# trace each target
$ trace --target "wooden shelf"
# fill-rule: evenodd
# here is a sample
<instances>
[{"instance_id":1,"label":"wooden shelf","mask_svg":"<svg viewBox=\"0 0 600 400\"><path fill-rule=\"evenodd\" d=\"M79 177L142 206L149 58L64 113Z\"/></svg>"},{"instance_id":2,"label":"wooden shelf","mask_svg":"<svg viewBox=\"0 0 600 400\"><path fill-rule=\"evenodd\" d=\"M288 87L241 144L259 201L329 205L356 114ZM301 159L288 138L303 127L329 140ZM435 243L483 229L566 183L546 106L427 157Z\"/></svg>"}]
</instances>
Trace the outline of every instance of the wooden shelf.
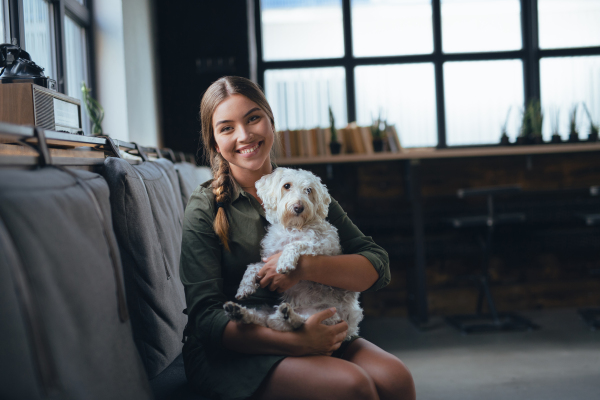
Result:
<instances>
[{"instance_id":1,"label":"wooden shelf","mask_svg":"<svg viewBox=\"0 0 600 400\"><path fill-rule=\"evenodd\" d=\"M275 162L278 166L293 165L322 164L337 163L385 161L394 160L411 160L445 158L478 157L547 154L565 153L588 152L600 151L600 142L594 143L581 142L579 143L544 144L536 145L520 145L438 149L436 148L421 148L405 149L399 153L392 153L388 152L373 154L344 154L327 156L311 157L303 157L277 158Z\"/></svg>"}]
</instances>

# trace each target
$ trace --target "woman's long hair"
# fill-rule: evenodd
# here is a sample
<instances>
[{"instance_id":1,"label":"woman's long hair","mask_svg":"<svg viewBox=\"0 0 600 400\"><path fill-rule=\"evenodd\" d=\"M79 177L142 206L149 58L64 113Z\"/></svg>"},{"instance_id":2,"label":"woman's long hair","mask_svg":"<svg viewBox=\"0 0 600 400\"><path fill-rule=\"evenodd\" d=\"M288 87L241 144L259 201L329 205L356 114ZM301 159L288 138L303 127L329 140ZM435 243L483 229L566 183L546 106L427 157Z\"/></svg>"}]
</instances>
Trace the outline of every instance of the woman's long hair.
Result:
<instances>
[{"instance_id":1,"label":"woman's long hair","mask_svg":"<svg viewBox=\"0 0 600 400\"><path fill-rule=\"evenodd\" d=\"M201 134L205 158L210 162L214 179L212 184L215 202L224 206L230 203L234 183L229 164L216 149L216 142L213 127L213 115L216 107L233 94L241 94L258 105L267 115L274 127L274 120L273 113L260 87L246 78L233 76L225 76L214 82L203 95L200 108ZM224 207L218 207L213 227L226 250L230 251L228 239L229 235L229 226ZM275 134L274 146L279 142ZM274 152L272 148L270 157L274 158Z\"/></svg>"}]
</instances>

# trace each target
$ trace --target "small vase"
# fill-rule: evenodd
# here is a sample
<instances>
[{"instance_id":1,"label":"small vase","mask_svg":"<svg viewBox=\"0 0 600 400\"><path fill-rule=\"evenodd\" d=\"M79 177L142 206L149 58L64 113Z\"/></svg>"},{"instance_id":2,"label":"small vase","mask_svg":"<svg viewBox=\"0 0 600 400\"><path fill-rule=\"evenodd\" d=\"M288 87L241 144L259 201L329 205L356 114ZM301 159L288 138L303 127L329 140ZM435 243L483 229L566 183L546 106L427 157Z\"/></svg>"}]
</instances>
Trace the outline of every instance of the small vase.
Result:
<instances>
[{"instance_id":1,"label":"small vase","mask_svg":"<svg viewBox=\"0 0 600 400\"><path fill-rule=\"evenodd\" d=\"M591 132L588 136L588 142L597 142L599 137L599 136L598 132Z\"/></svg>"},{"instance_id":2,"label":"small vase","mask_svg":"<svg viewBox=\"0 0 600 400\"><path fill-rule=\"evenodd\" d=\"M532 139L532 144L543 144L544 142L542 136L533 136Z\"/></svg>"},{"instance_id":3,"label":"small vase","mask_svg":"<svg viewBox=\"0 0 600 400\"><path fill-rule=\"evenodd\" d=\"M523 136L518 136L516 139L516 144L519 145L523 145L527 144L527 138Z\"/></svg>"},{"instance_id":4,"label":"small vase","mask_svg":"<svg viewBox=\"0 0 600 400\"><path fill-rule=\"evenodd\" d=\"M331 142L329 143L331 154L339 154L341 150L341 143L337 142Z\"/></svg>"},{"instance_id":5,"label":"small vase","mask_svg":"<svg viewBox=\"0 0 600 400\"><path fill-rule=\"evenodd\" d=\"M562 139L560 135L558 134L553 134L551 139L551 143L561 143L562 141Z\"/></svg>"},{"instance_id":6,"label":"small vase","mask_svg":"<svg viewBox=\"0 0 600 400\"><path fill-rule=\"evenodd\" d=\"M572 143L578 142L579 140L579 136L577 132L572 132L569 134L569 138L568 141Z\"/></svg>"},{"instance_id":7,"label":"small vase","mask_svg":"<svg viewBox=\"0 0 600 400\"><path fill-rule=\"evenodd\" d=\"M500 145L509 145L510 143L509 137L505 134L504 133L501 137Z\"/></svg>"},{"instance_id":8,"label":"small vase","mask_svg":"<svg viewBox=\"0 0 600 400\"><path fill-rule=\"evenodd\" d=\"M382 152L384 143L383 140L379 139L373 139L372 143L374 152Z\"/></svg>"}]
</instances>

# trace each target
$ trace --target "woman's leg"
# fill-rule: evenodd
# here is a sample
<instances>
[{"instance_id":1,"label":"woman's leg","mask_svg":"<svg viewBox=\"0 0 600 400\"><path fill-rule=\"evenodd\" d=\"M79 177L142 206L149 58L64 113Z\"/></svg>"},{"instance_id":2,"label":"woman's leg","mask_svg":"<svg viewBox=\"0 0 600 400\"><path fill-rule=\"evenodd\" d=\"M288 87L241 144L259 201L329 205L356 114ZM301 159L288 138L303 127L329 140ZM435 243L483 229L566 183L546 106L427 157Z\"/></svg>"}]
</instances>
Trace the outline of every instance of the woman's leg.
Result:
<instances>
[{"instance_id":1,"label":"woman's leg","mask_svg":"<svg viewBox=\"0 0 600 400\"><path fill-rule=\"evenodd\" d=\"M407 368L399 359L375 345L364 339L360 338L354 341L345 351L342 358L361 367L368 374L375 384L380 400L394 399L403 400L414 400L416 396L414 382L411 373Z\"/></svg>"},{"instance_id":2,"label":"woman's leg","mask_svg":"<svg viewBox=\"0 0 600 400\"><path fill-rule=\"evenodd\" d=\"M376 387L373 381L361 367L353 363L340 359L323 356L309 356L305 357L287 357L277 365L265 380L254 397L261 400L278 399L316 399L379 400Z\"/></svg>"}]
</instances>

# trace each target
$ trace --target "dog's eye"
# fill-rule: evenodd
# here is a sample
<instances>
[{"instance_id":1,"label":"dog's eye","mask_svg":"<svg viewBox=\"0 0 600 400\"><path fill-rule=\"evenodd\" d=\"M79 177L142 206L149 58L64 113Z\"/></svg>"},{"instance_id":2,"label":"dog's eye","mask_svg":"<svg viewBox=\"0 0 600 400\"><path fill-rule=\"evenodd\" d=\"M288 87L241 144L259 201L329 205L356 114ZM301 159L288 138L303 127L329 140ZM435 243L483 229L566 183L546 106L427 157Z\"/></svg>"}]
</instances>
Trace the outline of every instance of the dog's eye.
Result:
<instances>
[{"instance_id":1,"label":"dog's eye","mask_svg":"<svg viewBox=\"0 0 600 400\"><path fill-rule=\"evenodd\" d=\"M306 190L307 194L309 194L313 191L312 190L311 188L307 188Z\"/></svg>"},{"instance_id":2,"label":"dog's eye","mask_svg":"<svg viewBox=\"0 0 600 400\"><path fill-rule=\"evenodd\" d=\"M283 187L286 189L290 189L291 185L288 183L286 183Z\"/></svg>"}]
</instances>

